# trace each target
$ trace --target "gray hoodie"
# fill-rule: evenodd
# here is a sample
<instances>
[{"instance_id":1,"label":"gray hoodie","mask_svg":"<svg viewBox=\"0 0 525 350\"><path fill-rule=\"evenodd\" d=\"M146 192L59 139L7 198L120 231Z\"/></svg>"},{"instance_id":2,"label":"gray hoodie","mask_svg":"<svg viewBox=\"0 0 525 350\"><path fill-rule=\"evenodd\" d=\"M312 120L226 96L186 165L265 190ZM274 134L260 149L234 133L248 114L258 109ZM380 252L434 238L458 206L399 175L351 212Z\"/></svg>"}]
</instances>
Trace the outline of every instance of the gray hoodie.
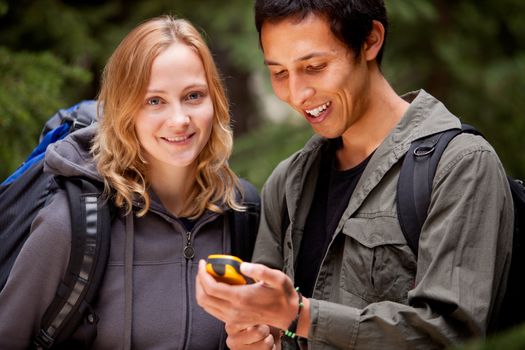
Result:
<instances>
[{"instance_id":1,"label":"gray hoodie","mask_svg":"<svg viewBox=\"0 0 525 350\"><path fill-rule=\"evenodd\" d=\"M103 282L94 310L99 317L97 333L92 349L124 349L128 343L135 349L225 349L225 338L224 325L208 314L195 303L195 277L199 259L205 258L211 253L230 252L230 234L225 216L207 212L198 219L192 231L188 233L181 221L168 212L153 193L151 208L144 216L139 218L133 215L117 216L112 225L110 255ZM26 349L39 328L41 318L52 299L66 269L70 253L71 227L68 204L65 192L59 190L39 213L32 224L31 233L16 261L5 287L0 293L0 349ZM83 176L102 181L87 150L96 126L92 126L76 132L65 139L49 146L45 158L45 171L64 176ZM182 251L188 243L195 249L195 257L186 260ZM79 340L82 333L82 325L72 337Z\"/></svg>"}]
</instances>

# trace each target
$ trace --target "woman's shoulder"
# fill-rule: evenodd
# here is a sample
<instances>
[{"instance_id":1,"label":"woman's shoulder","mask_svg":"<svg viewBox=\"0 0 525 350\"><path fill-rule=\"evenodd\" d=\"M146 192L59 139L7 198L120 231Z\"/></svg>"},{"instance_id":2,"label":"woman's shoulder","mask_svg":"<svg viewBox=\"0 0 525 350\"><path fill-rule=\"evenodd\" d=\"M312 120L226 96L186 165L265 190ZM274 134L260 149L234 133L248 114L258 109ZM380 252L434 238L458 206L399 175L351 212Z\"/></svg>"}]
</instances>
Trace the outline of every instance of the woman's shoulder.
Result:
<instances>
[{"instance_id":1,"label":"woman's shoulder","mask_svg":"<svg viewBox=\"0 0 525 350\"><path fill-rule=\"evenodd\" d=\"M45 206L39 212L36 216L31 226L31 233L25 245L33 247L33 246L40 247L39 250L44 251L53 250L57 251L66 250L68 255L71 242L71 222L69 204L65 190L59 190L51 196Z\"/></svg>"}]
</instances>

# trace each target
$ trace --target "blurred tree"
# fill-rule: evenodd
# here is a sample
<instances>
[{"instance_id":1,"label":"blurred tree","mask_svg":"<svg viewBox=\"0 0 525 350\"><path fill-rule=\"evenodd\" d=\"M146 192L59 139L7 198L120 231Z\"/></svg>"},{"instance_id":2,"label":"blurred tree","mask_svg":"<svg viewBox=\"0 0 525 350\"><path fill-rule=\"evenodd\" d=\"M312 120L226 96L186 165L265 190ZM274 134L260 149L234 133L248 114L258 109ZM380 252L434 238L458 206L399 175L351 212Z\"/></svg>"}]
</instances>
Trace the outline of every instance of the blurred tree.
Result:
<instances>
[{"instance_id":1,"label":"blurred tree","mask_svg":"<svg viewBox=\"0 0 525 350\"><path fill-rule=\"evenodd\" d=\"M510 329L501 333L490 336L486 339L481 340L479 339L468 342L454 347L454 350L492 350L496 349L513 350L523 350L525 347L525 324L512 329Z\"/></svg>"},{"instance_id":2,"label":"blurred tree","mask_svg":"<svg viewBox=\"0 0 525 350\"><path fill-rule=\"evenodd\" d=\"M2 141L2 147L0 147L0 164L2 164L0 175L4 178L22 162L36 144L45 120L58 109L66 105L71 92L66 86L84 85L89 82L91 77L88 71L66 65L61 59L48 53L13 52L0 46L0 80L2 84L0 91L0 137Z\"/></svg>"},{"instance_id":3,"label":"blurred tree","mask_svg":"<svg viewBox=\"0 0 525 350\"><path fill-rule=\"evenodd\" d=\"M0 176L6 176L35 144L28 141L32 132L35 141L43 119L54 113L56 107L64 107L83 99L95 97L101 70L109 55L127 32L143 19L166 13L188 18L198 27L203 29L224 77L232 103L232 112L236 135L255 129L261 119L259 101L251 92L250 83L253 71L264 69L257 36L253 27L252 1L232 0L226 3L209 0L193 2L178 0L107 0L0 0L0 46L4 48L2 55L16 62L2 68L0 84L2 123L1 136L16 135L19 131L8 126L21 117L9 111L14 108L24 110L26 118L34 118L35 127L24 127L27 137L20 149L12 149L2 152ZM496 3L486 0L399 0L386 2L391 20L391 34L388 39L383 68L384 73L400 93L420 88L424 88L444 101L452 111L484 132L499 153L509 173L525 178L525 154L518 151L524 148L525 119L521 115L525 105L525 20L525 3L521 0L502 0ZM17 71L19 53L44 56L64 66L41 73L48 80L54 71L59 78L57 95L47 94L47 105L38 104L36 110L27 99L44 91L38 84L19 76L18 84L27 90L26 97L12 98L7 78ZM295 126L282 125L281 129L268 127L263 130L276 146L270 159L284 158L290 149L301 147L301 141L291 137L272 137L272 130L296 132ZM241 163L247 169L257 154L271 151L254 145L250 154L243 152L232 159L232 164ZM242 142L257 144L261 140L251 133ZM67 73L69 68L78 73Z\"/></svg>"},{"instance_id":4,"label":"blurred tree","mask_svg":"<svg viewBox=\"0 0 525 350\"><path fill-rule=\"evenodd\" d=\"M203 30L223 74L232 102L232 112L236 136L252 130L237 138L231 162L234 169L260 187L277 163L302 146L312 132L306 122L259 125L260 115L258 101L251 92L250 83L254 71L264 69L253 22L252 1L242 0L219 1L213 0L186 1L178 0L0 0L0 178L7 176L23 159L35 145L44 120L61 108L96 96L101 71L108 57L126 33L144 19L166 13L187 18ZM525 117L525 2L521 0L501 0L496 2L485 0L386 0L391 24L382 70L399 93L422 88L437 96L456 114L479 128L497 150L510 174L525 179ZM474 344L472 348L492 348L492 344L506 344L508 340L517 342L519 348L525 347L522 329L489 341L489 346Z\"/></svg>"},{"instance_id":5,"label":"blurred tree","mask_svg":"<svg viewBox=\"0 0 525 350\"><path fill-rule=\"evenodd\" d=\"M525 106L525 2L518 0L503 0L496 3L491 1L413 0L389 1L387 4L391 19L391 34L388 40L384 62L384 73L400 92L421 88L425 89L444 101L448 108L465 121L474 125L482 131L498 152L509 174L525 178L525 153L519 151L524 150L525 118L523 114Z\"/></svg>"}]
</instances>

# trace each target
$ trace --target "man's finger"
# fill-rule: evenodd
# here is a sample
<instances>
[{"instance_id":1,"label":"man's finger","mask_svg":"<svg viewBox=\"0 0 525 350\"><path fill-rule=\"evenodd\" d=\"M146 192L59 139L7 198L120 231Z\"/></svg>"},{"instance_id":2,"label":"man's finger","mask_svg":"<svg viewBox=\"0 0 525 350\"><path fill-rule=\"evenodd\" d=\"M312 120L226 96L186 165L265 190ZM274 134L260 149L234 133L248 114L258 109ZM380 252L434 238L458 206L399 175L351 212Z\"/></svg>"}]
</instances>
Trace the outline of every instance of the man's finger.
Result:
<instances>
[{"instance_id":1,"label":"man's finger","mask_svg":"<svg viewBox=\"0 0 525 350\"><path fill-rule=\"evenodd\" d=\"M229 348L234 349L251 350L270 349L274 349L274 337L270 334L269 327L265 325L255 325L242 330L236 333L228 333L227 344Z\"/></svg>"},{"instance_id":2,"label":"man's finger","mask_svg":"<svg viewBox=\"0 0 525 350\"><path fill-rule=\"evenodd\" d=\"M261 264L256 264L243 262L240 267L242 273L250 277L262 282L271 288L282 289L288 294L290 295L294 292L293 285L289 279L284 273L279 270L269 268Z\"/></svg>"}]
</instances>

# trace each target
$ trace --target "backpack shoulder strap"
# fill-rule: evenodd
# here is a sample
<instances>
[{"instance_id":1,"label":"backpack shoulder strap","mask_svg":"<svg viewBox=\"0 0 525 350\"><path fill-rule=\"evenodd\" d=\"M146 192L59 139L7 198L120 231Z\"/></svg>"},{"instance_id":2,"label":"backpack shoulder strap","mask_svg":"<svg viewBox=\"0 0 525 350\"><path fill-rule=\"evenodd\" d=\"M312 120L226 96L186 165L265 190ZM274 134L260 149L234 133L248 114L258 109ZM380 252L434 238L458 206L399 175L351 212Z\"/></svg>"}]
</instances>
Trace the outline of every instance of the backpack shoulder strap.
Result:
<instances>
[{"instance_id":1,"label":"backpack shoulder strap","mask_svg":"<svg viewBox=\"0 0 525 350\"><path fill-rule=\"evenodd\" d=\"M396 199L398 218L402 231L409 246L417 258L418 252L419 238L423 224L426 219L431 196L433 179L441 156L448 143L456 136L462 132L462 129L451 129L446 131L428 136L417 140L412 143L404 158L402 163L398 181Z\"/></svg>"},{"instance_id":2,"label":"backpack shoulder strap","mask_svg":"<svg viewBox=\"0 0 525 350\"><path fill-rule=\"evenodd\" d=\"M244 261L251 261L254 246L260 218L260 197L256 188L250 183L243 179L239 179L241 184L242 192L241 196L243 205L248 208L244 211L230 210L230 218L231 246L232 254L239 257Z\"/></svg>"},{"instance_id":3,"label":"backpack shoulder strap","mask_svg":"<svg viewBox=\"0 0 525 350\"><path fill-rule=\"evenodd\" d=\"M87 180L79 178L62 178L60 182L64 184L67 193L70 209L72 233L71 252L66 274L59 286L54 299L44 314L41 325L41 329L34 341L37 348L48 348L67 339L76 329L84 317L88 316L88 321L96 322L96 317L92 312L90 304L93 300L102 282L110 247L111 215L109 205L101 196L102 191Z\"/></svg>"}]
</instances>

